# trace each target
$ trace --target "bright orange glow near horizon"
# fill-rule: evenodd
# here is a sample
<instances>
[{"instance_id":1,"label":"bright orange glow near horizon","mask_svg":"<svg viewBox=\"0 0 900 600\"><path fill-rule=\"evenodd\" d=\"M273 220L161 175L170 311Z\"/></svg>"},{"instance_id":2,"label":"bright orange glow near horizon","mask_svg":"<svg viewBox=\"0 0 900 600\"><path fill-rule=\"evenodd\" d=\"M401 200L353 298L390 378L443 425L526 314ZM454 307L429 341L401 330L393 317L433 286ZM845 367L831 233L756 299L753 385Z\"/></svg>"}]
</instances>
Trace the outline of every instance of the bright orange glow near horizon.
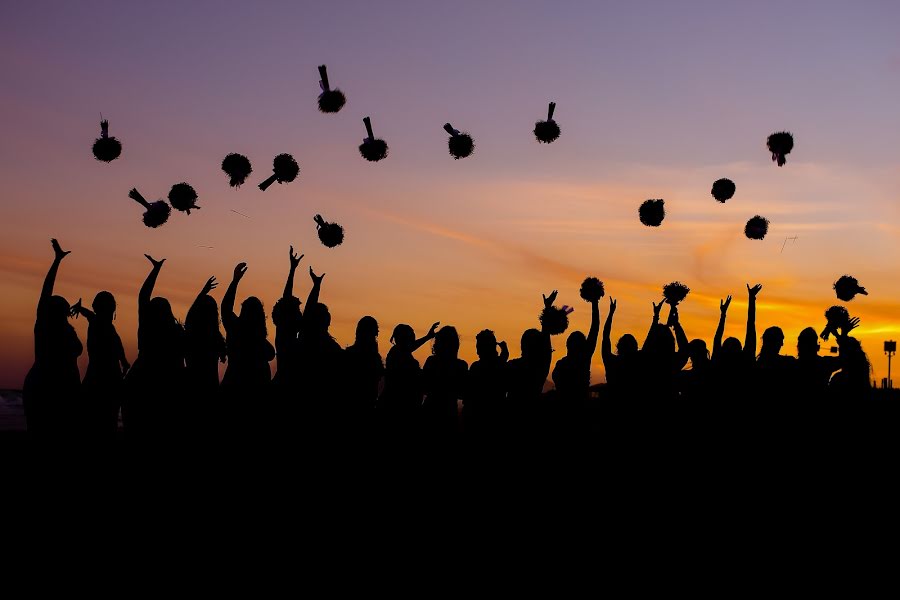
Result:
<instances>
[{"instance_id":1,"label":"bright orange glow near horizon","mask_svg":"<svg viewBox=\"0 0 900 600\"><path fill-rule=\"evenodd\" d=\"M143 254L166 259L155 293L169 298L181 318L208 276L217 276L219 301L238 262L249 263L237 299L256 294L269 310L284 286L290 245L305 255L294 290L304 302L309 288L308 265L325 274L322 298L333 314L332 334L343 346L352 343L357 319L370 314L380 322L382 356L394 325L409 322L420 336L433 321L456 326L462 336L462 359L473 360L477 331L491 327L517 357L521 332L536 325L542 294L558 288L559 303L575 306L571 329L588 330L590 310L577 294L584 276L598 276L618 303L612 341L628 331L642 340L663 284L680 279L693 289L679 311L688 336L712 340L722 297L734 295L725 335L744 339L747 284L761 283L756 332L776 324L785 330L785 353L795 353L796 335L807 326L822 330L825 309L838 302L830 286L847 272L870 291L847 304L878 381L887 374L881 342L900 337L900 48L893 30L900 8L890 4L815 3L816 11L780 3L727 6L654 2L636 6L510 2L421 6L415 3L229 6L200 3L65 3L8 7L0 26L2 235L0 239L0 388L19 388L33 359L32 327L41 282L52 260L51 236L72 252L60 269L56 292L73 302L106 288L119 300L117 326L131 361L136 356L136 294L150 267ZM201 209L152 231L141 224L142 209L126 196L132 186L153 201L183 180L197 188ZM124 146L122 157L109 165L94 161L89 148L99 131L100 111ZM321 115L316 108L319 63L349 99L339 115ZM274 155L291 152L302 168L297 181L260 192L255 185L269 175ZM390 146L388 159L373 165L358 156L365 115ZM243 187L231 190L219 164L229 151L249 155L255 170ZM471 132L477 146L473 156L455 162L447 153L443 123ZM553 99L563 135L550 146L536 144L531 129ZM768 133L792 130L797 142L783 169L772 163L764 145ZM333 250L319 244L312 217L317 213L346 227L346 242ZM665 198L668 217L658 230L641 226L636 209L646 198ZM764 242L744 238L743 223L757 213L772 220ZM738 193L724 205L714 201L708 190L720 176L735 180ZM555 361L566 352L563 337L554 339ZM594 382L604 378L598 352L594 362ZM84 342L86 322L74 324Z\"/></svg>"}]
</instances>

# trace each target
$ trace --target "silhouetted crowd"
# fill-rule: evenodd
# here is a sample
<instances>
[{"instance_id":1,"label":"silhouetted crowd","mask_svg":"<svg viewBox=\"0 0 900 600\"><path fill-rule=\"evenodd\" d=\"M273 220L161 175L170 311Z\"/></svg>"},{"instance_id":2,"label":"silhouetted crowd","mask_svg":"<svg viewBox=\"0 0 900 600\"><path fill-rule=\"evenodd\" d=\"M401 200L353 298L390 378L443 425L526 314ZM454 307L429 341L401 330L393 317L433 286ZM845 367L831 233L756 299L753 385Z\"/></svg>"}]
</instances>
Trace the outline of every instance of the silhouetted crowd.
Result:
<instances>
[{"instance_id":1,"label":"silhouetted crowd","mask_svg":"<svg viewBox=\"0 0 900 600\"><path fill-rule=\"evenodd\" d=\"M353 344L343 348L330 334L331 314L320 298L323 276L309 269L312 285L304 305L294 294L294 276L302 258L290 248L290 267L283 294L271 309L275 345L269 342L264 304L255 296L247 297L235 313L236 295L247 265L239 263L219 306L210 293L218 285L213 277L205 283L181 323L166 298L152 295L164 261L147 256L152 267L138 295L138 356L130 365L114 324L117 305L111 292L99 291L89 309L52 294L58 269L67 252L53 239L55 258L43 285L35 325L35 361L25 380L23 394L29 434L40 439L85 436L101 439L117 436L120 411L126 439L210 436L226 439L250 435L309 438L414 440L426 444L442 444L464 439L477 444L497 441L526 443L537 435L565 437L588 432L600 406L662 407L691 406L717 411L725 407L765 406L769 414L812 403L861 401L870 398L870 364L858 340L849 335L859 322L858 318L825 328L821 337L836 336L839 356L820 356L819 335L811 326L799 333L796 358L781 354L785 339L780 327L766 328L757 353L756 302L762 285L747 286L748 308L745 340L722 339L731 296L724 300L711 351L702 339L689 340L679 320L677 302L671 302L666 322L659 321L664 302L654 303L651 323L642 344L631 334L623 334L612 348L612 330L617 301L610 299L601 338L599 297L591 299L591 324L587 335L577 330L566 338L566 354L553 365L551 339L546 325L522 333L519 358L511 358L507 345L486 328L476 335L477 360L470 365L459 358L460 338L456 328L435 323L419 338L410 324L395 325L384 361L378 347L379 324L371 315L359 319ZM599 337L608 384L592 396L590 370ZM77 361L84 348L68 318L86 317L89 364L82 381ZM413 353L431 340L432 354L421 366ZM545 311L554 305L556 291L543 298ZM555 391L544 393L547 377L552 377ZM278 369L273 377L270 364L277 356ZM220 383L219 362L228 365Z\"/></svg>"}]
</instances>

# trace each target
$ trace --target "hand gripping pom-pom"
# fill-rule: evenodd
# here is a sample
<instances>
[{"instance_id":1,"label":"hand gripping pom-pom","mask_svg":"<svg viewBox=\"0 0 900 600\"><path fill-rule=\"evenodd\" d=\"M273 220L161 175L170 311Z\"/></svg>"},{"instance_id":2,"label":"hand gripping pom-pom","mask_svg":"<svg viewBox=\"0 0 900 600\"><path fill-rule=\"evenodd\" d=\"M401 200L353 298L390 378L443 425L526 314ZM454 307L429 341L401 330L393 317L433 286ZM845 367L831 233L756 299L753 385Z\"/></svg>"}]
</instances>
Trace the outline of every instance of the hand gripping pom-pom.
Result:
<instances>
[{"instance_id":1,"label":"hand gripping pom-pom","mask_svg":"<svg viewBox=\"0 0 900 600\"><path fill-rule=\"evenodd\" d=\"M646 226L655 227L660 226L665 217L664 199L649 199L642 203L639 209L639 216L641 223Z\"/></svg>"},{"instance_id":2,"label":"hand gripping pom-pom","mask_svg":"<svg viewBox=\"0 0 900 600\"><path fill-rule=\"evenodd\" d=\"M763 240L768 231L769 223L768 219L758 215L757 215L748 220L745 226L745 234L747 238L754 240Z\"/></svg>"},{"instance_id":3,"label":"hand gripping pom-pom","mask_svg":"<svg viewBox=\"0 0 900 600\"><path fill-rule=\"evenodd\" d=\"M550 335L559 335L567 330L569 323L568 313L565 309L552 306L548 306L543 309L540 315L539 320L543 330Z\"/></svg>"},{"instance_id":4,"label":"hand gripping pom-pom","mask_svg":"<svg viewBox=\"0 0 900 600\"><path fill-rule=\"evenodd\" d=\"M196 205L198 195L192 186L184 182L173 185L168 195L168 199L171 206L177 210L190 214L191 209L199 209L200 207Z\"/></svg>"},{"instance_id":5,"label":"hand gripping pom-pom","mask_svg":"<svg viewBox=\"0 0 900 600\"><path fill-rule=\"evenodd\" d=\"M259 188L264 191L277 180L279 184L293 182L299 173L299 166L290 154L283 153L276 156L273 162L273 175L268 178L259 185Z\"/></svg>"},{"instance_id":6,"label":"hand gripping pom-pom","mask_svg":"<svg viewBox=\"0 0 900 600\"><path fill-rule=\"evenodd\" d=\"M236 153L230 153L222 160L222 170L230 177L230 187L238 187L243 184L252 171L252 167L250 161L246 156Z\"/></svg>"},{"instance_id":7,"label":"hand gripping pom-pom","mask_svg":"<svg viewBox=\"0 0 900 600\"><path fill-rule=\"evenodd\" d=\"M843 301L848 302L854 299L857 294L868 295L868 294L864 287L859 286L858 279L848 275L842 275L833 285L837 298Z\"/></svg>"},{"instance_id":8,"label":"hand gripping pom-pom","mask_svg":"<svg viewBox=\"0 0 900 600\"><path fill-rule=\"evenodd\" d=\"M468 157L474 150L475 145L473 139L469 134L460 132L454 129L451 124L447 123L443 127L451 136L448 140L448 150L451 156L457 159Z\"/></svg>"},{"instance_id":9,"label":"hand gripping pom-pom","mask_svg":"<svg viewBox=\"0 0 900 600\"><path fill-rule=\"evenodd\" d=\"M344 239L344 230L342 226L336 223L330 223L325 221L321 215L315 215L314 220L317 225L317 230L318 236L322 244L329 248L333 248L341 244Z\"/></svg>"},{"instance_id":10,"label":"hand gripping pom-pom","mask_svg":"<svg viewBox=\"0 0 900 600\"><path fill-rule=\"evenodd\" d=\"M318 67L321 79L320 84L322 91L318 98L318 108L323 113L338 113L344 105L346 101L345 95L339 89L331 89L327 74L327 70L325 64Z\"/></svg>"},{"instance_id":11,"label":"hand gripping pom-pom","mask_svg":"<svg viewBox=\"0 0 900 600\"><path fill-rule=\"evenodd\" d=\"M820 335L823 340L827 340L830 333L837 333L838 329L848 324L850 318L849 313L845 307L835 305L826 310L824 315L827 321L827 325Z\"/></svg>"},{"instance_id":12,"label":"hand gripping pom-pom","mask_svg":"<svg viewBox=\"0 0 900 600\"><path fill-rule=\"evenodd\" d=\"M713 184L711 191L712 196L720 203L724 203L733 197L736 191L736 187L733 181L727 178L723 178L715 181Z\"/></svg>"},{"instance_id":13,"label":"hand gripping pom-pom","mask_svg":"<svg viewBox=\"0 0 900 600\"><path fill-rule=\"evenodd\" d=\"M121 143L114 137L108 135L108 120L101 120L101 136L95 140L92 149L94 157L99 161L110 162L114 160L120 156L122 148Z\"/></svg>"},{"instance_id":14,"label":"hand gripping pom-pom","mask_svg":"<svg viewBox=\"0 0 900 600\"><path fill-rule=\"evenodd\" d=\"M794 144L793 135L788 132L778 132L770 135L767 140L767 145L768 149L771 153L773 161L777 162L779 167L783 166L786 162L786 155L792 151Z\"/></svg>"},{"instance_id":15,"label":"hand gripping pom-pom","mask_svg":"<svg viewBox=\"0 0 900 600\"><path fill-rule=\"evenodd\" d=\"M688 287L680 282L677 281L667 284L663 288L663 295L666 303L675 306L684 300L690 291Z\"/></svg>"},{"instance_id":16,"label":"hand gripping pom-pom","mask_svg":"<svg viewBox=\"0 0 900 600\"><path fill-rule=\"evenodd\" d=\"M376 162L385 158L388 154L388 146L384 140L375 138L372 130L370 118L367 117L363 119L367 130L367 137L359 147L359 151L363 158L371 162Z\"/></svg>"},{"instance_id":17,"label":"hand gripping pom-pom","mask_svg":"<svg viewBox=\"0 0 900 600\"><path fill-rule=\"evenodd\" d=\"M602 281L595 277L588 277L583 282L580 289L580 297L587 302L593 302L598 300L605 295L604 285Z\"/></svg>"}]
</instances>

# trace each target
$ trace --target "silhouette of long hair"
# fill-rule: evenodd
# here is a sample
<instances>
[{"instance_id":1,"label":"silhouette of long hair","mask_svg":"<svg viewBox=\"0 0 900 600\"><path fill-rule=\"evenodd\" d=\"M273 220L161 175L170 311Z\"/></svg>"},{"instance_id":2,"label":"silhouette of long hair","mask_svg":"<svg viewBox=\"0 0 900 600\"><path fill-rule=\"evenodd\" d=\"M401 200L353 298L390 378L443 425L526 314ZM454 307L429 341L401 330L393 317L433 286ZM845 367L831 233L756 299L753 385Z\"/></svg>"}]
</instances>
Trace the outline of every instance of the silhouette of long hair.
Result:
<instances>
[{"instance_id":1,"label":"silhouette of long hair","mask_svg":"<svg viewBox=\"0 0 900 600\"><path fill-rule=\"evenodd\" d=\"M359 321L356 328L355 339L353 346L361 350L378 352L378 343L377 338L379 331L377 320L371 316L364 316Z\"/></svg>"},{"instance_id":2,"label":"silhouette of long hair","mask_svg":"<svg viewBox=\"0 0 900 600\"><path fill-rule=\"evenodd\" d=\"M225 340L220 329L220 320L218 304L212 296L204 295L196 300L189 309L185 318L184 325L188 346L200 346L221 348L224 352Z\"/></svg>"},{"instance_id":3,"label":"silhouette of long hair","mask_svg":"<svg viewBox=\"0 0 900 600\"><path fill-rule=\"evenodd\" d=\"M122 149L122 144L114 137L109 136L109 125L107 120L101 119L101 136L95 140L92 149L93 155L97 160L105 162L110 162L116 159L120 156Z\"/></svg>"},{"instance_id":4,"label":"silhouette of long hair","mask_svg":"<svg viewBox=\"0 0 900 600\"><path fill-rule=\"evenodd\" d=\"M454 326L445 326L436 332L432 348L432 355L444 358L458 358L458 354L460 346L459 334Z\"/></svg>"}]
</instances>

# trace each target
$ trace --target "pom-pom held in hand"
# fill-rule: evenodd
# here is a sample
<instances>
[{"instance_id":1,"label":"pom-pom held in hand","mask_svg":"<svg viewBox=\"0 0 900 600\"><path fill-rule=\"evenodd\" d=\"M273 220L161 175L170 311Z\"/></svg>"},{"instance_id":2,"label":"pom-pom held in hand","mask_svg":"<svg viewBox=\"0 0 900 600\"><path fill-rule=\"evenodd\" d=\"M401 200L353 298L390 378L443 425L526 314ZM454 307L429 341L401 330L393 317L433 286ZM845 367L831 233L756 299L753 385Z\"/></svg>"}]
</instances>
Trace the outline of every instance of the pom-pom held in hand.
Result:
<instances>
[{"instance_id":1,"label":"pom-pom held in hand","mask_svg":"<svg viewBox=\"0 0 900 600\"><path fill-rule=\"evenodd\" d=\"M665 217L664 199L649 199L642 203L639 209L639 216L641 223L647 226L654 227L660 226Z\"/></svg>"},{"instance_id":2,"label":"pom-pom held in hand","mask_svg":"<svg viewBox=\"0 0 900 600\"><path fill-rule=\"evenodd\" d=\"M182 182L177 184L173 185L168 195L168 199L171 206L177 210L190 214L191 210L200 208L196 203L198 196L193 187L185 182Z\"/></svg>"},{"instance_id":3,"label":"pom-pom held in hand","mask_svg":"<svg viewBox=\"0 0 900 600\"><path fill-rule=\"evenodd\" d=\"M152 203L148 202L134 187L129 193L128 196L146 208L143 218L143 222L147 227L156 228L162 225L168 220L171 210L170 205L161 199Z\"/></svg>"},{"instance_id":4,"label":"pom-pom held in hand","mask_svg":"<svg viewBox=\"0 0 900 600\"><path fill-rule=\"evenodd\" d=\"M319 70L321 79L320 84L322 91L318 98L318 107L321 112L326 113L337 113L342 109L346 101L345 95L339 89L331 89L327 74L327 70L325 65L320 65Z\"/></svg>"},{"instance_id":5,"label":"pom-pom held in hand","mask_svg":"<svg viewBox=\"0 0 900 600\"><path fill-rule=\"evenodd\" d=\"M667 284L663 288L663 295L666 302L672 306L675 306L684 300L690 291L688 287L680 282L677 281Z\"/></svg>"},{"instance_id":6,"label":"pom-pom held in hand","mask_svg":"<svg viewBox=\"0 0 900 600\"><path fill-rule=\"evenodd\" d=\"M365 117L364 121L367 131L368 136L359 147L359 151L363 158L369 161L374 162L380 161L386 157L388 153L388 146L384 140L375 138L373 134L369 117Z\"/></svg>"},{"instance_id":7,"label":"pom-pom held in hand","mask_svg":"<svg viewBox=\"0 0 900 600\"><path fill-rule=\"evenodd\" d=\"M451 136L448 140L448 148L450 155L457 159L468 157L474 150L475 145L473 140L469 134L460 132L452 127L451 123L445 123L444 128Z\"/></svg>"},{"instance_id":8,"label":"pom-pom held in hand","mask_svg":"<svg viewBox=\"0 0 900 600\"><path fill-rule=\"evenodd\" d=\"M564 309L553 306L548 306L543 309L539 318L543 331L551 335L559 335L567 330L569 323L568 312Z\"/></svg>"},{"instance_id":9,"label":"pom-pom held in hand","mask_svg":"<svg viewBox=\"0 0 900 600\"><path fill-rule=\"evenodd\" d=\"M868 295L868 294L864 287L859 286L858 279L848 275L842 275L833 285L837 298L843 301L848 302L854 299L857 294Z\"/></svg>"},{"instance_id":10,"label":"pom-pom held in hand","mask_svg":"<svg viewBox=\"0 0 900 600\"><path fill-rule=\"evenodd\" d=\"M111 162L120 156L122 148L121 143L114 137L108 137L108 120L101 120L101 136L95 140L92 148L93 154L97 160L105 162Z\"/></svg>"},{"instance_id":11,"label":"pom-pom held in hand","mask_svg":"<svg viewBox=\"0 0 900 600\"><path fill-rule=\"evenodd\" d=\"M252 166L249 160L246 156L236 153L230 153L222 160L222 170L229 176L231 187L238 187L243 184L252 171Z\"/></svg>"},{"instance_id":12,"label":"pom-pom held in hand","mask_svg":"<svg viewBox=\"0 0 900 600\"><path fill-rule=\"evenodd\" d=\"M820 335L824 340L828 339L830 333L837 333L838 329L848 324L850 318L849 313L845 307L836 305L831 307L825 311L824 315L827 322L826 328L822 331Z\"/></svg>"},{"instance_id":13,"label":"pom-pom held in hand","mask_svg":"<svg viewBox=\"0 0 900 600\"><path fill-rule=\"evenodd\" d=\"M745 234L747 238L754 240L763 240L768 231L769 223L768 219L758 215L757 215L748 220L745 226Z\"/></svg>"},{"instance_id":14,"label":"pom-pom held in hand","mask_svg":"<svg viewBox=\"0 0 900 600\"><path fill-rule=\"evenodd\" d=\"M299 173L299 166L290 154L283 153L276 156L273 162L273 175L268 178L259 185L259 188L264 191L273 183L277 180L279 184L293 182Z\"/></svg>"},{"instance_id":15,"label":"pom-pom held in hand","mask_svg":"<svg viewBox=\"0 0 900 600\"><path fill-rule=\"evenodd\" d=\"M736 191L736 187L733 181L727 178L723 178L715 181L713 184L711 191L712 196L720 203L724 203L733 197Z\"/></svg>"},{"instance_id":16,"label":"pom-pom held in hand","mask_svg":"<svg viewBox=\"0 0 900 600\"><path fill-rule=\"evenodd\" d=\"M583 282L580 289L580 297L584 300L590 302L597 301L605 295L604 285L602 281L595 277L588 277Z\"/></svg>"},{"instance_id":17,"label":"pom-pom held in hand","mask_svg":"<svg viewBox=\"0 0 900 600\"><path fill-rule=\"evenodd\" d=\"M336 223L330 223L325 221L321 215L315 215L314 220L317 224L317 230L318 236L322 244L329 248L333 248L341 244L344 239L344 230L342 226Z\"/></svg>"},{"instance_id":18,"label":"pom-pom held in hand","mask_svg":"<svg viewBox=\"0 0 900 600\"><path fill-rule=\"evenodd\" d=\"M555 109L555 102L550 102L547 121L539 121L535 123L534 134L538 142L550 144L559 137L561 132L559 127L553 118L553 114Z\"/></svg>"},{"instance_id":19,"label":"pom-pom held in hand","mask_svg":"<svg viewBox=\"0 0 900 600\"><path fill-rule=\"evenodd\" d=\"M777 132L770 135L767 140L767 145L768 149L771 153L773 161L777 162L779 167L783 166L786 162L786 155L792 151L794 144L793 135L788 132Z\"/></svg>"}]
</instances>

